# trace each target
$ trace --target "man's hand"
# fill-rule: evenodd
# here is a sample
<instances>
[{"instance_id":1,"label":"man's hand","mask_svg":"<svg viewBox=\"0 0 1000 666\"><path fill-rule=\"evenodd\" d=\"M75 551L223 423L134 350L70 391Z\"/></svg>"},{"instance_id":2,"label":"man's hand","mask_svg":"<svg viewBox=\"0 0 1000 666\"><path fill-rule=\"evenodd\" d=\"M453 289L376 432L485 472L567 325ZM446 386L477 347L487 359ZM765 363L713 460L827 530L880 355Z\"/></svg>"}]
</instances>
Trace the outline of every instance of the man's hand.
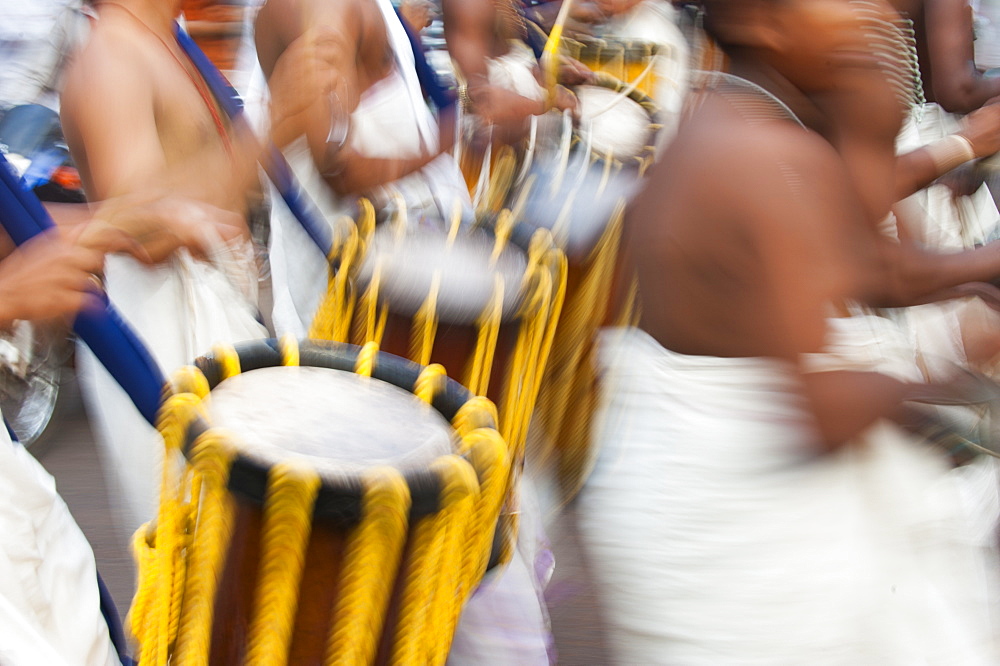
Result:
<instances>
[{"instance_id":1,"label":"man's hand","mask_svg":"<svg viewBox=\"0 0 1000 666\"><path fill-rule=\"evenodd\" d=\"M963 120L963 129L958 133L970 141L975 155L980 158L990 156L1000 151L1000 104L991 103L968 114Z\"/></svg>"},{"instance_id":2,"label":"man's hand","mask_svg":"<svg viewBox=\"0 0 1000 666\"><path fill-rule=\"evenodd\" d=\"M87 307L99 307L100 302L94 291L96 282L95 274L101 271L103 263L103 252L77 244L75 230L65 234L52 230L33 239L18 248L0 263L0 324L8 325L15 319L41 320L72 315Z\"/></svg>"},{"instance_id":3,"label":"man's hand","mask_svg":"<svg viewBox=\"0 0 1000 666\"><path fill-rule=\"evenodd\" d=\"M209 255L212 247L218 240L229 241L246 235L245 226L239 215L196 200L171 195L161 196L142 195L122 197L103 202L97 210L92 221L83 226L78 242L83 246L105 252L125 252L145 263L160 263L182 248L189 250L194 256L203 258Z\"/></svg>"}]
</instances>

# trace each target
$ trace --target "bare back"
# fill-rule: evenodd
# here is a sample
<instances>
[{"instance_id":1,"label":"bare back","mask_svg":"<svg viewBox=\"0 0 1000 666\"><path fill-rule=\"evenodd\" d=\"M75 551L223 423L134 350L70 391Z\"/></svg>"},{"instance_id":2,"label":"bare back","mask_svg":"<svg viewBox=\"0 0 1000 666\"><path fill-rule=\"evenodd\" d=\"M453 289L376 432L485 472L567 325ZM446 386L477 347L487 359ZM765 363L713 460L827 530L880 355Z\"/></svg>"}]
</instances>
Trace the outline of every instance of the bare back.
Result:
<instances>
[{"instance_id":1,"label":"bare back","mask_svg":"<svg viewBox=\"0 0 1000 666\"><path fill-rule=\"evenodd\" d=\"M866 279L851 251L865 222L862 210L839 158L826 141L785 118L751 122L722 95L705 92L701 104L690 114L628 215L629 252L638 274L643 311L641 327L666 347L685 354L733 357L765 356L791 359L821 349L830 304L858 295Z\"/></svg>"}]
</instances>

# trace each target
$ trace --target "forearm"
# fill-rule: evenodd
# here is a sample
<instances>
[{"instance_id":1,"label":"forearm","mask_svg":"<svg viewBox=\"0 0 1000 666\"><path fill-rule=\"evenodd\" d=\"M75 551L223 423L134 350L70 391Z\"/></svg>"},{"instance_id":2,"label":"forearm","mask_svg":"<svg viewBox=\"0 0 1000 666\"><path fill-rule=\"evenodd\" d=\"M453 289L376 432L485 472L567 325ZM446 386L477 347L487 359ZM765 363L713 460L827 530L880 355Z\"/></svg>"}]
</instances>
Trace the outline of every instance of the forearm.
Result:
<instances>
[{"instance_id":1,"label":"forearm","mask_svg":"<svg viewBox=\"0 0 1000 666\"><path fill-rule=\"evenodd\" d=\"M872 305L905 306L927 302L934 299L935 295L966 283L991 282L1000 277L1000 243L994 243L974 249L949 253L926 250L910 242L895 243L889 240L882 240L883 257L886 264L886 275L882 281L883 291L873 299Z\"/></svg>"},{"instance_id":2,"label":"forearm","mask_svg":"<svg viewBox=\"0 0 1000 666\"><path fill-rule=\"evenodd\" d=\"M989 152L980 154L971 140L961 133L956 133L898 157L896 161L895 178L896 189L895 200L899 201L928 186L937 179L956 168L974 159L987 156Z\"/></svg>"},{"instance_id":3,"label":"forearm","mask_svg":"<svg viewBox=\"0 0 1000 666\"><path fill-rule=\"evenodd\" d=\"M818 444L823 451L832 451L850 442L876 422L883 419L899 422L905 420L906 412L902 408L904 401L916 394L923 385L906 383L876 372L838 371L805 373L802 378L805 394L815 419L820 438Z\"/></svg>"},{"instance_id":4,"label":"forearm","mask_svg":"<svg viewBox=\"0 0 1000 666\"><path fill-rule=\"evenodd\" d=\"M343 196L363 194L377 187L391 183L421 169L436 157L436 155L424 154L415 157L398 159L366 157L350 149L344 149L337 158L335 164L329 166L323 173L324 180L339 195Z\"/></svg>"},{"instance_id":5,"label":"forearm","mask_svg":"<svg viewBox=\"0 0 1000 666\"><path fill-rule=\"evenodd\" d=\"M966 114L980 108L990 100L1000 95L1000 78L985 75L976 68L973 63L969 61L960 76L954 77L935 78L934 87L934 92L935 101L947 111L960 114Z\"/></svg>"}]
</instances>

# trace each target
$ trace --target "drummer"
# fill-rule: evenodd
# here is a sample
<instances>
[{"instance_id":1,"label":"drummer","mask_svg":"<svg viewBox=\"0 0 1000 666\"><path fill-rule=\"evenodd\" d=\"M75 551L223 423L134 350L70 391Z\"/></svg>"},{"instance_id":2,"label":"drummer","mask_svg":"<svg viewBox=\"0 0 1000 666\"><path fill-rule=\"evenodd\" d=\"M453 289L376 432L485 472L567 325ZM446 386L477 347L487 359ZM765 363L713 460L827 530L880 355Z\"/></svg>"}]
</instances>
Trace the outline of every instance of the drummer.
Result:
<instances>
[{"instance_id":1,"label":"drummer","mask_svg":"<svg viewBox=\"0 0 1000 666\"><path fill-rule=\"evenodd\" d=\"M14 666L33 664L117 664L126 647L114 605L99 584L92 550L55 488L54 481L28 451L10 439L7 428L0 429L0 625L0 662ZM71 317L82 309L101 305L93 294L95 274L101 273L105 252L126 252L142 262L150 262L182 244L194 251L204 251L197 237L174 223L185 202L165 200L143 205L118 200L94 215L81 206L51 210L59 227L13 251L4 249L0 263L0 328L19 320L51 321ZM175 228L175 232L144 233L151 228L165 230ZM6 248L10 238L0 230L0 238ZM13 186L5 180L0 187ZM7 167L0 157L0 169Z\"/></svg>"},{"instance_id":2,"label":"drummer","mask_svg":"<svg viewBox=\"0 0 1000 666\"><path fill-rule=\"evenodd\" d=\"M916 389L955 397L957 385L929 386L869 371L813 372L832 331L827 319L832 303L885 298L889 282L873 250L861 197L840 154L810 127L822 124L821 101L861 71L879 71L854 3L829 0L705 2L707 26L732 58L732 73L711 77L629 215L630 242L644 305L640 327L608 337L608 409L602 462L581 499L580 511L622 663L996 663L975 576L987 563L955 537L965 526L944 464L888 425Z\"/></svg>"},{"instance_id":3,"label":"drummer","mask_svg":"<svg viewBox=\"0 0 1000 666\"><path fill-rule=\"evenodd\" d=\"M54 488L54 480L22 446L11 442L6 428L0 429L0 536L0 621L5 629L0 634L0 661L6 664L117 664L119 660L105 619L101 616L97 574L92 549ZM91 274L100 270L103 255L52 233L48 238L39 238L0 261L0 322L6 325L17 319L45 319L72 315L94 298L86 292Z\"/></svg>"},{"instance_id":4,"label":"drummer","mask_svg":"<svg viewBox=\"0 0 1000 666\"><path fill-rule=\"evenodd\" d=\"M444 32L452 58L464 83L460 87L460 99L467 111L481 119L483 126L490 128L497 144L512 143L526 136L528 117L546 112L552 105L559 110L576 108L576 101L566 88L559 87L552 102L541 84L537 60L525 42L528 36L522 8L517 0L442 0ZM578 63L567 62L560 77L568 84L582 83L588 79L590 73Z\"/></svg>"},{"instance_id":5,"label":"drummer","mask_svg":"<svg viewBox=\"0 0 1000 666\"><path fill-rule=\"evenodd\" d=\"M268 0L257 15L255 36L260 67L274 92L277 61L308 24L322 26L337 36L336 72L329 77L332 90L305 112L306 127L283 152L299 183L331 224L341 215L353 216L359 196L372 200L380 219L402 198L411 224L438 227L451 218L456 206L465 211L470 207L468 194L454 159L446 153L453 135L446 111L440 115L441 128L424 101L414 65L417 56L401 22L388 0L355 0L333 3L316 0ZM272 208L271 266L274 295L273 323L276 331L304 337L326 288L328 263L284 206L277 205Z\"/></svg>"},{"instance_id":6,"label":"drummer","mask_svg":"<svg viewBox=\"0 0 1000 666\"><path fill-rule=\"evenodd\" d=\"M97 5L98 17L89 41L76 56L66 76L61 105L65 135L91 203L121 196L144 198L150 193L173 193L230 213L229 223L218 224L218 218L193 220L211 250L201 258L177 251L161 266L151 269L123 256L109 256L104 272L108 292L165 372L189 361L217 341L263 337L265 330L258 321L257 293L258 271L248 236L248 218L260 203L256 161L260 148L250 133L230 125L203 79L175 40L173 22L181 7L181 0L108 0ZM99 445L109 457L112 488L124 492L124 527L129 533L151 516L155 506L157 436L86 350L78 356L84 398L98 434ZM327 66L323 51L326 42L322 39L290 49L273 108L271 136L279 145L294 133L295 117L311 96L323 95L323 84L300 79Z\"/></svg>"}]
</instances>

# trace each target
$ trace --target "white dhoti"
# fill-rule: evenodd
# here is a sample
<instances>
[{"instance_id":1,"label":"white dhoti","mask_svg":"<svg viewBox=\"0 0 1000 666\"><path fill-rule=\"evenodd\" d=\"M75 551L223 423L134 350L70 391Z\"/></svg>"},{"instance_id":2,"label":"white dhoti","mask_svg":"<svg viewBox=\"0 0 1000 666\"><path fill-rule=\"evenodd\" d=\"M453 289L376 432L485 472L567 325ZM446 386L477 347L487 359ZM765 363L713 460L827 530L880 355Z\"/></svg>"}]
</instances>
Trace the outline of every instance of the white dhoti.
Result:
<instances>
[{"instance_id":1,"label":"white dhoti","mask_svg":"<svg viewBox=\"0 0 1000 666\"><path fill-rule=\"evenodd\" d=\"M0 428L0 664L7 666L63 665L68 666L99 666L119 664L118 656L111 642L106 622L101 613L95 561L92 549L56 490L54 480L24 448L11 442L5 428Z\"/></svg>"},{"instance_id":2,"label":"white dhoti","mask_svg":"<svg viewBox=\"0 0 1000 666\"><path fill-rule=\"evenodd\" d=\"M133 328L167 377L180 366L188 364L220 342L230 343L266 337L266 329L255 319L257 272L250 247L242 244L218 248L213 263L195 261L185 251L161 266L147 267L125 256L109 256L106 261L105 274L108 295L128 324ZM78 346L77 362L82 393L107 474L113 509L121 509L120 520L129 535L143 523L155 516L161 479L162 439L137 411L126 394L83 343Z\"/></svg>"},{"instance_id":3,"label":"white dhoti","mask_svg":"<svg viewBox=\"0 0 1000 666\"><path fill-rule=\"evenodd\" d=\"M600 427L601 459L580 499L581 528L608 611L617 658L622 663L713 664L831 664L994 663L990 634L977 587L983 563L963 542L964 521L942 460L886 426L863 447L847 447L831 455L817 456L812 446L818 437L788 366L770 359L691 357L670 352L636 328L605 333L603 351L608 377Z\"/></svg>"}]
</instances>

